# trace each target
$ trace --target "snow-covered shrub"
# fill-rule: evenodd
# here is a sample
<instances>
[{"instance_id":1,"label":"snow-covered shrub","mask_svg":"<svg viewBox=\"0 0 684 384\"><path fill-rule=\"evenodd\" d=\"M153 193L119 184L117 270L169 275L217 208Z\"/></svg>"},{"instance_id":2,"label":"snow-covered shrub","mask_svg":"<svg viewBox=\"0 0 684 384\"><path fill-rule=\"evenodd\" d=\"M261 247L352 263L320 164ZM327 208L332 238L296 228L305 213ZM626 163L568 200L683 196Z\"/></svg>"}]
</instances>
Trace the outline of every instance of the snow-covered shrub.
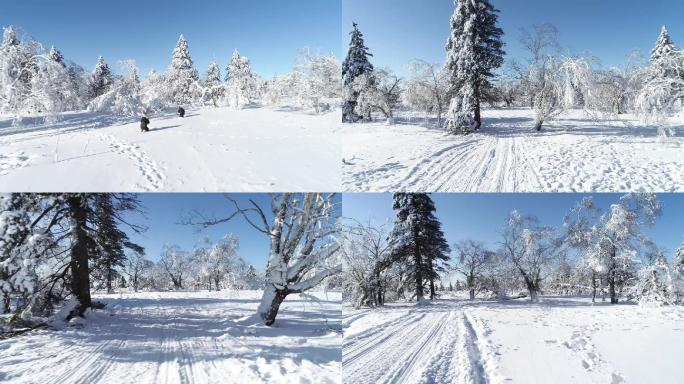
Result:
<instances>
[{"instance_id":1,"label":"snow-covered shrub","mask_svg":"<svg viewBox=\"0 0 684 384\"><path fill-rule=\"evenodd\" d=\"M156 111L160 111L168 107L173 106L172 97L171 93L164 75L152 70L143 81L141 85L140 96L142 104L145 110L149 112Z\"/></svg>"},{"instance_id":2,"label":"snow-covered shrub","mask_svg":"<svg viewBox=\"0 0 684 384\"><path fill-rule=\"evenodd\" d=\"M128 116L140 116L144 111L143 105L140 95L140 83L137 72L137 68L134 61L130 60L121 61L122 66L128 73L123 76L116 78L108 91L92 100L87 108L91 111L105 112L117 115Z\"/></svg>"},{"instance_id":3,"label":"snow-covered shrub","mask_svg":"<svg viewBox=\"0 0 684 384\"><path fill-rule=\"evenodd\" d=\"M675 282L675 278L664 256L661 254L649 265L643 268L639 272L639 277L637 286L635 291L640 305L654 305L658 306L665 305L672 305L678 303L678 296Z\"/></svg>"},{"instance_id":4,"label":"snow-covered shrub","mask_svg":"<svg viewBox=\"0 0 684 384\"><path fill-rule=\"evenodd\" d=\"M403 95L403 99L404 103L415 109L424 111L426 119L429 113L437 113L437 125L441 127L441 122L442 116L446 107L448 88L448 77L445 71L437 69L435 65L426 62L421 60L415 60L410 64L411 75Z\"/></svg>"}]
</instances>

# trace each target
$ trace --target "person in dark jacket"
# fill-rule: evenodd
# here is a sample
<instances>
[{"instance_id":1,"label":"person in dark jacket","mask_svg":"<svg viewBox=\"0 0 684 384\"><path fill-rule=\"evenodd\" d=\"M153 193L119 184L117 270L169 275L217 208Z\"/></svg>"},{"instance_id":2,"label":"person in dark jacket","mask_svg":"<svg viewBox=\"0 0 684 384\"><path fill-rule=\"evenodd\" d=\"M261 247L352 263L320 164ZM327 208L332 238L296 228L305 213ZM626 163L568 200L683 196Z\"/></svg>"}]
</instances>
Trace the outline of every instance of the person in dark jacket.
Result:
<instances>
[{"instance_id":1,"label":"person in dark jacket","mask_svg":"<svg viewBox=\"0 0 684 384\"><path fill-rule=\"evenodd\" d=\"M179 106L177 111L178 115L182 118L184 118L185 114L185 112L184 108L183 108Z\"/></svg>"},{"instance_id":2,"label":"person in dark jacket","mask_svg":"<svg viewBox=\"0 0 684 384\"><path fill-rule=\"evenodd\" d=\"M140 125L141 131L142 132L149 132L149 129L148 124L150 124L150 122L146 115L144 115L141 119Z\"/></svg>"}]
</instances>

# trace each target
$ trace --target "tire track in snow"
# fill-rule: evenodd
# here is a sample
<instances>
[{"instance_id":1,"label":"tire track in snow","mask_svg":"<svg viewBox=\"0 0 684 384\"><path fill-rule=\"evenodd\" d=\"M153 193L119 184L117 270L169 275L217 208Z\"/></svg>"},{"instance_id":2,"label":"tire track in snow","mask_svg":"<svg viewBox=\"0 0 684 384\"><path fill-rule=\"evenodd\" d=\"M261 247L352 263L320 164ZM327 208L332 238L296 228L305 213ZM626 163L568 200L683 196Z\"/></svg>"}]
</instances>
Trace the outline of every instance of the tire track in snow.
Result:
<instances>
[{"instance_id":1,"label":"tire track in snow","mask_svg":"<svg viewBox=\"0 0 684 384\"><path fill-rule=\"evenodd\" d=\"M113 136L104 134L100 134L101 139L107 143L114 151L129 158L133 163L148 184L145 186L139 186L148 191L155 191L163 188L165 176L160 166L143 151L139 149L137 145L119 140Z\"/></svg>"}]
</instances>

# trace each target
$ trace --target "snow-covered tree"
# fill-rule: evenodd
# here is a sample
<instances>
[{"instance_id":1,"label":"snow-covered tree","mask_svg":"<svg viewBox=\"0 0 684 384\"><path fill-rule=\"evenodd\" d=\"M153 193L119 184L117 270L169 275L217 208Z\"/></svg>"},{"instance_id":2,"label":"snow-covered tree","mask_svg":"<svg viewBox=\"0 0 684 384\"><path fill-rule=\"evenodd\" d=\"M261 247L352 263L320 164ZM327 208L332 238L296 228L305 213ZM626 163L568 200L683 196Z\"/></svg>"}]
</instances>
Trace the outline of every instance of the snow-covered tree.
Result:
<instances>
[{"instance_id":1,"label":"snow-covered tree","mask_svg":"<svg viewBox=\"0 0 684 384\"><path fill-rule=\"evenodd\" d=\"M536 217L524 215L515 210L510 214L502 232L501 253L509 263L511 263L518 272L523 280L531 301L536 301L540 292L544 278L549 272L550 265L561 256L563 252L562 243L552 227L540 226Z\"/></svg>"},{"instance_id":2,"label":"snow-covered tree","mask_svg":"<svg viewBox=\"0 0 684 384\"><path fill-rule=\"evenodd\" d=\"M123 272L127 277L128 283L134 290L136 293L149 279L149 274L154 266L153 262L145 258L144 252L140 252L140 250L136 250L126 257L126 261Z\"/></svg>"},{"instance_id":3,"label":"snow-covered tree","mask_svg":"<svg viewBox=\"0 0 684 384\"><path fill-rule=\"evenodd\" d=\"M491 87L490 80L494 75L493 70L500 67L503 63L503 45L501 38L503 31L497 26L498 18L498 11L491 4L489 0L466 0L456 2L456 8L451 18L451 32L446 45L447 55L445 67L450 76L450 92L451 100L446 122L446 129L451 132L458 133L468 133L481 127L480 105L485 94L486 89Z\"/></svg>"},{"instance_id":4,"label":"snow-covered tree","mask_svg":"<svg viewBox=\"0 0 684 384\"><path fill-rule=\"evenodd\" d=\"M677 272L683 275L684 277L684 243L682 243L675 252L675 254L673 260L673 266Z\"/></svg>"},{"instance_id":5,"label":"snow-covered tree","mask_svg":"<svg viewBox=\"0 0 684 384\"><path fill-rule=\"evenodd\" d=\"M667 28L663 27L655 47L652 52L650 64L643 70L641 75L645 80L636 101L638 111L647 118L653 118L661 120L676 112L681 110L684 99L684 53L675 46L670 37Z\"/></svg>"},{"instance_id":6,"label":"snow-covered tree","mask_svg":"<svg viewBox=\"0 0 684 384\"><path fill-rule=\"evenodd\" d=\"M90 98L94 99L106 93L110 88L113 83L113 76L109 67L102 56L99 56L98 60L94 69L91 75L90 86Z\"/></svg>"},{"instance_id":7,"label":"snow-covered tree","mask_svg":"<svg viewBox=\"0 0 684 384\"><path fill-rule=\"evenodd\" d=\"M226 69L226 79L228 92L235 108L238 108L246 103L251 103L253 99L257 96L258 88L257 79L255 75L252 71L249 59L241 55L236 49L233 53L232 57Z\"/></svg>"},{"instance_id":8,"label":"snow-covered tree","mask_svg":"<svg viewBox=\"0 0 684 384\"><path fill-rule=\"evenodd\" d=\"M457 251L457 263L454 268L464 276L471 300L475 300L475 293L482 276L486 268L491 261L494 254L486 249L483 243L472 240L465 240L458 243L455 247Z\"/></svg>"},{"instance_id":9,"label":"snow-covered tree","mask_svg":"<svg viewBox=\"0 0 684 384\"><path fill-rule=\"evenodd\" d=\"M220 102L224 99L226 90L221 78L220 67L216 61L212 61L210 64L205 77L204 84L203 98L205 102L209 100L214 107L218 107Z\"/></svg>"},{"instance_id":10,"label":"snow-covered tree","mask_svg":"<svg viewBox=\"0 0 684 384\"><path fill-rule=\"evenodd\" d=\"M169 89L167 80L164 74L162 74L154 70L151 70L142 82L141 86L140 97L143 108L147 111L159 111L165 108L173 105L172 94Z\"/></svg>"},{"instance_id":11,"label":"snow-covered tree","mask_svg":"<svg viewBox=\"0 0 684 384\"><path fill-rule=\"evenodd\" d=\"M356 102L354 112L359 115L371 116L371 112L375 110L380 111L389 125L393 123L394 110L400 102L401 95L403 91L401 84L401 79L396 76L388 70L382 69L377 69L370 73L365 73L355 78L351 88L356 94Z\"/></svg>"},{"instance_id":12,"label":"snow-covered tree","mask_svg":"<svg viewBox=\"0 0 684 384\"><path fill-rule=\"evenodd\" d=\"M676 284L676 278L672 272L667 260L662 252L658 252L653 261L639 271L638 282L636 289L636 294L640 305L672 305L678 303L678 294Z\"/></svg>"},{"instance_id":13,"label":"snow-covered tree","mask_svg":"<svg viewBox=\"0 0 684 384\"><path fill-rule=\"evenodd\" d=\"M208 254L207 261L207 269L209 277L214 283L216 290L220 290L222 281L225 277L235 273L234 269L237 269L240 259L237 252L239 245L239 241L236 235L232 234L226 234L218 243L213 246Z\"/></svg>"},{"instance_id":14,"label":"snow-covered tree","mask_svg":"<svg viewBox=\"0 0 684 384\"><path fill-rule=\"evenodd\" d=\"M340 65L335 56L331 54L323 55L311 53L308 49L302 49L300 53L293 70L301 75L296 77L298 80L296 87L299 98L307 107L313 107L317 114L323 109L329 109L330 105L323 100L338 99L341 95Z\"/></svg>"},{"instance_id":15,"label":"snow-covered tree","mask_svg":"<svg viewBox=\"0 0 684 384\"><path fill-rule=\"evenodd\" d=\"M234 213L223 219L200 220L192 223L205 227L211 226L227 222L237 216L241 216L253 227L266 236L271 244L265 274L264 291L257 313L261 320L269 326L274 323L281 303L289 294L305 292L321 284L326 278L341 273L342 267L338 254L340 246L335 237L337 230L337 209L334 202L335 194L308 193L304 194L284 193L272 195L270 211L265 209L254 201L250 201L250 207L243 207L236 200L228 197L235 209ZM267 217L267 212L272 212L272 218Z\"/></svg>"},{"instance_id":16,"label":"snow-covered tree","mask_svg":"<svg viewBox=\"0 0 684 384\"><path fill-rule=\"evenodd\" d=\"M138 116L143 113L144 109L143 102L140 94L141 86L138 74L137 66L133 60L123 60L121 65L126 74L116 78L106 92L95 98L88 104L88 109L92 111L98 111L127 116Z\"/></svg>"},{"instance_id":17,"label":"snow-covered tree","mask_svg":"<svg viewBox=\"0 0 684 384\"><path fill-rule=\"evenodd\" d=\"M187 276L191 274L189 269L192 259L188 252L184 251L177 245L164 244L160 260L161 265L173 284L173 289L181 289L185 288L183 284Z\"/></svg>"},{"instance_id":18,"label":"snow-covered tree","mask_svg":"<svg viewBox=\"0 0 684 384\"><path fill-rule=\"evenodd\" d=\"M185 106L191 105L196 101L200 93L199 82L199 76L189 52L187 41L181 33L176 46L173 51L171 65L166 76L167 83L170 88L171 99L176 105Z\"/></svg>"},{"instance_id":19,"label":"snow-covered tree","mask_svg":"<svg viewBox=\"0 0 684 384\"><path fill-rule=\"evenodd\" d=\"M0 111L14 115L20 118L22 114L26 114L34 112L29 105L29 100L31 96L31 87L34 76L38 70L37 63L37 58L40 54L41 47L38 43L32 40L20 41L17 36L16 31L11 26L4 29L3 39L3 43L0 49Z\"/></svg>"},{"instance_id":20,"label":"snow-covered tree","mask_svg":"<svg viewBox=\"0 0 684 384\"><path fill-rule=\"evenodd\" d=\"M410 65L411 76L407 83L405 92L403 94L404 98L404 102L415 109L424 111L426 120L429 113L436 113L437 117L437 126L441 128L442 122L442 116L446 107L448 88L448 77L446 71L440 70L434 65L421 60L414 60Z\"/></svg>"},{"instance_id":21,"label":"snow-covered tree","mask_svg":"<svg viewBox=\"0 0 684 384\"><path fill-rule=\"evenodd\" d=\"M343 118L343 122L354 122L363 117L355 114L358 93L352 88L356 78L364 74L369 74L373 72L373 67L368 58L372 57L364 43L363 35L358 28L357 24L353 22L353 27L347 55L342 65L342 72L344 91Z\"/></svg>"},{"instance_id":22,"label":"snow-covered tree","mask_svg":"<svg viewBox=\"0 0 684 384\"><path fill-rule=\"evenodd\" d=\"M395 193L393 199L393 208L397 214L390 237L393 248L392 252L395 258L402 258L411 264L411 273L415 283L416 300L420 302L424 299L423 281L429 282L430 298L435 299L434 281L439 278L439 273L442 268L441 263L448 261L450 249L441 229L441 223L434 214L436 209L432 200L427 194Z\"/></svg>"}]
</instances>

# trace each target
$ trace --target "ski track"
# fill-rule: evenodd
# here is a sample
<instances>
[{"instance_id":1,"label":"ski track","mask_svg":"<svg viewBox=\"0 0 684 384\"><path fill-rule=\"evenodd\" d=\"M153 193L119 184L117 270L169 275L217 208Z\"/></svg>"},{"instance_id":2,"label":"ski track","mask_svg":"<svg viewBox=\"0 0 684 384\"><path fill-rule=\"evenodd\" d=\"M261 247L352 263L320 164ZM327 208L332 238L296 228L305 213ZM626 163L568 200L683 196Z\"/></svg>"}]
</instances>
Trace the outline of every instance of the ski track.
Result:
<instances>
[{"instance_id":1,"label":"ski track","mask_svg":"<svg viewBox=\"0 0 684 384\"><path fill-rule=\"evenodd\" d=\"M481 325L470 318L461 307L433 310L419 308L404 315L397 319L376 324L365 332L345 340L343 348L343 370L346 382L361 383L451 383L474 384L499 383L503 381L489 379L498 378L492 352L486 349L489 342L480 340L487 335L481 331Z\"/></svg>"},{"instance_id":2,"label":"ski track","mask_svg":"<svg viewBox=\"0 0 684 384\"><path fill-rule=\"evenodd\" d=\"M165 176L160 166L136 145L118 139L113 136L104 134L100 134L101 139L104 141L116 152L127 157L132 161L139 172L146 181L146 185L137 185L147 191L155 191L163 188Z\"/></svg>"},{"instance_id":3,"label":"ski track","mask_svg":"<svg viewBox=\"0 0 684 384\"><path fill-rule=\"evenodd\" d=\"M350 141L344 145L344 152L343 181L345 190L352 192L406 191L414 192L606 192L642 190L672 192L684 190L684 165L680 156L684 141L679 137L674 137L667 143L660 143L654 133L642 127L640 131L621 126L621 122L594 122L583 116L576 123L573 116L553 122L542 132L533 132L529 129L530 121L519 111L498 112L501 116L486 122L482 131L466 136L453 136L431 129L409 125L384 126L376 123L350 125L345 133ZM595 124L606 124L602 132Z\"/></svg>"}]
</instances>

